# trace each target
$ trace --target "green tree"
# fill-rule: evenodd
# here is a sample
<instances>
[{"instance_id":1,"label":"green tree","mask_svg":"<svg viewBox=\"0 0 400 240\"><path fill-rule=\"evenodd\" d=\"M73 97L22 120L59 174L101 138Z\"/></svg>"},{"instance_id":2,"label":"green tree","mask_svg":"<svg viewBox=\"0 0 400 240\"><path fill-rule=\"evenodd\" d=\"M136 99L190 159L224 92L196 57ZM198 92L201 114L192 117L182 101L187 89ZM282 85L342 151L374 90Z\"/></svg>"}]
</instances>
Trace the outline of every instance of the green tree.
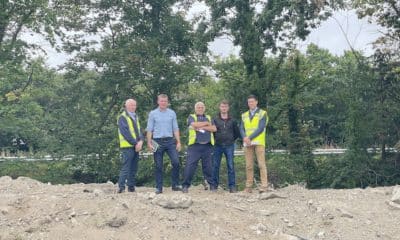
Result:
<instances>
[{"instance_id":1,"label":"green tree","mask_svg":"<svg viewBox=\"0 0 400 240\"><path fill-rule=\"evenodd\" d=\"M399 46L400 42L400 5L398 1L394 0L357 0L352 2L352 7L355 7L360 18L367 17L372 22L377 23L385 29L383 36L379 38L375 43L375 47L380 48L382 52L386 52L396 56L398 62L400 54Z\"/></svg>"},{"instance_id":2,"label":"green tree","mask_svg":"<svg viewBox=\"0 0 400 240\"><path fill-rule=\"evenodd\" d=\"M259 81L264 84L258 84L265 90L264 94L258 97L263 98L269 94L272 84L271 79L266 78L267 72L264 63L265 54L268 49L275 53L278 49L285 49L293 45L293 40L297 38L304 39L309 33L311 28L316 27L321 20L325 19L330 15L330 11L334 8L341 5L341 1L333 1L329 4L324 1L264 1L236 1L232 0L216 1L210 0L205 2L211 8L211 18L209 22L203 20L197 30L205 33L204 37L205 41L211 41L216 37L225 34L232 35L234 46L240 46L240 56L245 66L246 72L246 79L248 82Z\"/></svg>"}]
</instances>

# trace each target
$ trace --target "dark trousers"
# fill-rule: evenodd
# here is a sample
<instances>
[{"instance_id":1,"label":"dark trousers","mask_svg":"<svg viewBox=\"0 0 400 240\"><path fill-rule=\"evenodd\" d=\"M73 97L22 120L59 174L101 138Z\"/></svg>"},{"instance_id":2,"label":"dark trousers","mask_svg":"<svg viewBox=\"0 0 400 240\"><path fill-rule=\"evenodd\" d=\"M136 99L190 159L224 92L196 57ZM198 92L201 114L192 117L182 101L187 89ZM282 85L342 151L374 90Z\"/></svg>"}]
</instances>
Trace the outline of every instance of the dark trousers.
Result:
<instances>
[{"instance_id":1,"label":"dark trousers","mask_svg":"<svg viewBox=\"0 0 400 240\"><path fill-rule=\"evenodd\" d=\"M135 151L134 147L129 147L131 148L123 148L121 149L122 159L122 166L120 171L118 183L119 189L124 190L126 182L129 188L133 188L135 185L135 178L138 167L139 154Z\"/></svg>"},{"instance_id":2,"label":"dark trousers","mask_svg":"<svg viewBox=\"0 0 400 240\"><path fill-rule=\"evenodd\" d=\"M212 162L213 146L210 144L200 144L194 143L196 144L190 145L187 149L187 158L186 165L184 171L184 176L183 187L189 187L191 184L194 175L196 171L197 166L200 159L202 160L202 169L204 177L210 185L211 187L215 186L212 176Z\"/></svg>"},{"instance_id":3,"label":"dark trousers","mask_svg":"<svg viewBox=\"0 0 400 240\"><path fill-rule=\"evenodd\" d=\"M222 156L224 153L226 159L228 178L228 185L230 189L235 188L236 185L235 180L234 158L234 151L235 147L234 144L230 144L232 145L225 145L227 146L220 145L216 145L214 149L213 168L213 178L216 186L220 185L219 184L219 179L220 167Z\"/></svg>"},{"instance_id":4,"label":"dark trousers","mask_svg":"<svg viewBox=\"0 0 400 240\"><path fill-rule=\"evenodd\" d=\"M172 138L157 138L153 139L160 145L157 150L154 154L155 168L155 172L156 188L162 190L163 184L163 156L166 151L171 161L172 167L171 177L172 187L175 187L179 185L179 170L180 166L178 153L176 149L176 139Z\"/></svg>"}]
</instances>

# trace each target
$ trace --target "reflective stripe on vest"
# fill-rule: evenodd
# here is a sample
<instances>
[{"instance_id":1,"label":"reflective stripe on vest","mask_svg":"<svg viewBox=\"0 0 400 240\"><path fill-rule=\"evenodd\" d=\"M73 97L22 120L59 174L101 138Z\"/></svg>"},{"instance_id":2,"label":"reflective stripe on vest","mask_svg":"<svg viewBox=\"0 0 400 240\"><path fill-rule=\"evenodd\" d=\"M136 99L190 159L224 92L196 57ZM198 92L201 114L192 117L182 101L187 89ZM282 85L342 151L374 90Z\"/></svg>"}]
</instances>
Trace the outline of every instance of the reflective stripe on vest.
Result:
<instances>
[{"instance_id":1,"label":"reflective stripe on vest","mask_svg":"<svg viewBox=\"0 0 400 240\"><path fill-rule=\"evenodd\" d=\"M129 131L134 139L136 139L136 135L133 124L133 120L127 115L125 111L118 117L124 117L128 123ZM120 144L120 148L124 148L133 147L133 145L128 142L120 132L119 128L118 127L119 140ZM136 119L138 131L140 131L140 125L138 117L136 117Z\"/></svg>"},{"instance_id":2,"label":"reflective stripe on vest","mask_svg":"<svg viewBox=\"0 0 400 240\"><path fill-rule=\"evenodd\" d=\"M188 145L191 145L195 143L196 137L196 131L192 128L194 127L189 126L189 134ZM212 133L210 133L211 139L211 144L214 145L214 137ZM197 116L198 115L194 114L189 115L197 122ZM207 120L210 122L211 122L211 117L208 115L206 115Z\"/></svg>"},{"instance_id":3,"label":"reflective stripe on vest","mask_svg":"<svg viewBox=\"0 0 400 240\"><path fill-rule=\"evenodd\" d=\"M266 119L266 125L268 122L268 117L266 111L260 109L258 113L255 114L251 120L250 119L250 111L248 111L242 114L242 119L244 126L246 136L248 137L254 132L258 129L259 122L265 115ZM251 142L255 145L261 145L265 147L267 142L265 140L266 136L266 132L264 128L264 131L260 134L251 140Z\"/></svg>"}]
</instances>

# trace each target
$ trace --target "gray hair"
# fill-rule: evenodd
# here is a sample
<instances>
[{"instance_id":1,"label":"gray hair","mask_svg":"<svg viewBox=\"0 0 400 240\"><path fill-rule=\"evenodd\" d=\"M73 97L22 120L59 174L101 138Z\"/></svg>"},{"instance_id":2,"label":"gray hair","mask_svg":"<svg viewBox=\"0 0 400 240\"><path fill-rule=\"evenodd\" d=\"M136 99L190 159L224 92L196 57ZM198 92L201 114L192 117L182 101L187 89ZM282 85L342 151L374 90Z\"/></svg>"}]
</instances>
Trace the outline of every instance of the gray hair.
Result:
<instances>
[{"instance_id":1,"label":"gray hair","mask_svg":"<svg viewBox=\"0 0 400 240\"><path fill-rule=\"evenodd\" d=\"M204 107L205 107L205 104L203 102L199 101L200 102L196 102L195 107L195 108L201 105Z\"/></svg>"}]
</instances>

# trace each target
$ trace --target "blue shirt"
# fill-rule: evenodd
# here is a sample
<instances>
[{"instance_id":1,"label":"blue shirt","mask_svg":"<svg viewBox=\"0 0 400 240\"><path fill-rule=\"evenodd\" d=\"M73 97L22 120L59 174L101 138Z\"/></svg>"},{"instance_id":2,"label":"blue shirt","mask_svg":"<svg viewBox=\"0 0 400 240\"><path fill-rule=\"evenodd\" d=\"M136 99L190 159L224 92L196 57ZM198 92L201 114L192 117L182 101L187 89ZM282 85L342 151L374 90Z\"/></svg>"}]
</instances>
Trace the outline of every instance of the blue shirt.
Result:
<instances>
[{"instance_id":1,"label":"blue shirt","mask_svg":"<svg viewBox=\"0 0 400 240\"><path fill-rule=\"evenodd\" d=\"M136 113L127 111L127 112L132 119L136 121Z\"/></svg>"},{"instance_id":2,"label":"blue shirt","mask_svg":"<svg viewBox=\"0 0 400 240\"><path fill-rule=\"evenodd\" d=\"M204 132L196 131L196 138L195 143L202 143L202 144L211 142L211 132L209 131L204 130ZM205 115L197 115L197 122L209 122L209 121ZM191 125L191 123L195 122L194 118L191 116L189 116L187 122L188 120L188 127L192 126Z\"/></svg>"},{"instance_id":3,"label":"blue shirt","mask_svg":"<svg viewBox=\"0 0 400 240\"><path fill-rule=\"evenodd\" d=\"M258 110L258 107L254 108L256 109L250 110L249 109L250 113L250 118L252 119L254 115Z\"/></svg>"},{"instance_id":4,"label":"blue shirt","mask_svg":"<svg viewBox=\"0 0 400 240\"><path fill-rule=\"evenodd\" d=\"M176 113L172 110L168 108L162 112L159 108L155 108L157 109L152 110L149 114L146 131L152 132L153 136L153 138L157 138L174 137L173 133L179 130L177 120Z\"/></svg>"}]
</instances>

